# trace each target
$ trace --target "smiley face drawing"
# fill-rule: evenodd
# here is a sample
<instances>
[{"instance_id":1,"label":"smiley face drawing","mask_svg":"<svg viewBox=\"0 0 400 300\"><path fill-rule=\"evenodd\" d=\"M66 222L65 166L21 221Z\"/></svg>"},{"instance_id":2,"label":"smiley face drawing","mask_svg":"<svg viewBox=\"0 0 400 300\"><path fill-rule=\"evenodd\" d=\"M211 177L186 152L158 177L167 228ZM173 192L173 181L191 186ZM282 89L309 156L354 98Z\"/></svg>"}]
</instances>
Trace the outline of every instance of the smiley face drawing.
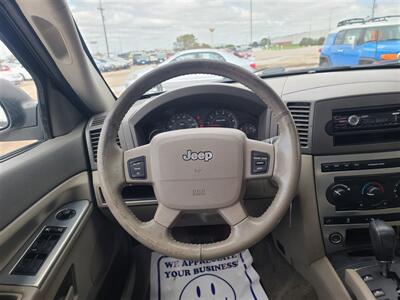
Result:
<instances>
[{"instance_id":1,"label":"smiley face drawing","mask_svg":"<svg viewBox=\"0 0 400 300\"><path fill-rule=\"evenodd\" d=\"M183 289L180 295L179 300L199 300L203 299L208 300L236 300L236 294L232 286L227 281L220 277L213 274L203 274L197 277L196 277L189 281Z\"/></svg>"}]
</instances>

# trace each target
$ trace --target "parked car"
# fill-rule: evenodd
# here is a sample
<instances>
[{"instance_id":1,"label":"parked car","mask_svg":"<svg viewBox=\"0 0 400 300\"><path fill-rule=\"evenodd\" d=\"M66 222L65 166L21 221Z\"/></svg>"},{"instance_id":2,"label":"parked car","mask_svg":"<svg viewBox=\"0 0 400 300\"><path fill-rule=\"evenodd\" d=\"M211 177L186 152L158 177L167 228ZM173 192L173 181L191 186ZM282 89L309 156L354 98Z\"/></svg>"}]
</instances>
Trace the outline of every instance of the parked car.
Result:
<instances>
[{"instance_id":1,"label":"parked car","mask_svg":"<svg viewBox=\"0 0 400 300\"><path fill-rule=\"evenodd\" d=\"M239 58L232 54L223 50L211 49L193 49L191 50L186 50L178 53L172 56L160 64L159 66L171 63L192 59L207 59L228 62L238 65L249 71L254 72L256 69L256 64L252 61L247 59ZM151 92L157 92L165 90L169 90L192 84L221 80L222 78L218 76L205 74L195 74L183 76L164 82L162 86L160 85L151 90ZM137 79L156 67L152 67L150 68L142 69L130 75L125 83L125 87L127 87Z\"/></svg>"},{"instance_id":2,"label":"parked car","mask_svg":"<svg viewBox=\"0 0 400 300\"><path fill-rule=\"evenodd\" d=\"M94 58L94 60L100 72L107 72L112 70L112 66L109 63L102 59L96 58Z\"/></svg>"},{"instance_id":3,"label":"parked car","mask_svg":"<svg viewBox=\"0 0 400 300\"><path fill-rule=\"evenodd\" d=\"M154 64L158 63L158 57L156 53L152 53L148 55L148 59L150 64Z\"/></svg>"},{"instance_id":4,"label":"parked car","mask_svg":"<svg viewBox=\"0 0 400 300\"><path fill-rule=\"evenodd\" d=\"M103 60L110 65L112 70L118 70L125 69L129 67L129 63L123 59L118 57L111 57L113 58L108 58Z\"/></svg>"},{"instance_id":5,"label":"parked car","mask_svg":"<svg viewBox=\"0 0 400 300\"><path fill-rule=\"evenodd\" d=\"M155 56L157 56L156 63L159 64L163 62L167 59L167 57L165 53L159 53Z\"/></svg>"},{"instance_id":6,"label":"parked car","mask_svg":"<svg viewBox=\"0 0 400 300\"><path fill-rule=\"evenodd\" d=\"M21 74L20 74L14 70L13 70L7 65L0 64L0 79L4 79L14 84L15 85L21 83L24 79Z\"/></svg>"},{"instance_id":7,"label":"parked car","mask_svg":"<svg viewBox=\"0 0 400 300\"><path fill-rule=\"evenodd\" d=\"M119 63L122 69L125 69L130 67L129 61L123 58L119 57L114 57L113 60Z\"/></svg>"},{"instance_id":8,"label":"parked car","mask_svg":"<svg viewBox=\"0 0 400 300\"><path fill-rule=\"evenodd\" d=\"M320 58L319 65L323 67L334 66L352 66L362 64L370 64L382 61L393 60L398 60L400 57L400 16L391 16L387 17L381 17L367 20L358 18L341 21L336 29L329 33L320 52Z\"/></svg>"},{"instance_id":9,"label":"parked car","mask_svg":"<svg viewBox=\"0 0 400 300\"><path fill-rule=\"evenodd\" d=\"M17 62L7 62L2 65L4 66L8 66L11 70L12 71L21 75L23 80L32 80L32 76L30 74L22 65Z\"/></svg>"},{"instance_id":10,"label":"parked car","mask_svg":"<svg viewBox=\"0 0 400 300\"><path fill-rule=\"evenodd\" d=\"M236 56L240 58L248 58L252 57L252 52L250 47L246 46L238 46L234 48L233 54Z\"/></svg>"},{"instance_id":11,"label":"parked car","mask_svg":"<svg viewBox=\"0 0 400 300\"><path fill-rule=\"evenodd\" d=\"M148 57L142 54L138 54L140 55L134 55L133 60L133 64L136 65L144 65L149 64L149 60Z\"/></svg>"}]
</instances>

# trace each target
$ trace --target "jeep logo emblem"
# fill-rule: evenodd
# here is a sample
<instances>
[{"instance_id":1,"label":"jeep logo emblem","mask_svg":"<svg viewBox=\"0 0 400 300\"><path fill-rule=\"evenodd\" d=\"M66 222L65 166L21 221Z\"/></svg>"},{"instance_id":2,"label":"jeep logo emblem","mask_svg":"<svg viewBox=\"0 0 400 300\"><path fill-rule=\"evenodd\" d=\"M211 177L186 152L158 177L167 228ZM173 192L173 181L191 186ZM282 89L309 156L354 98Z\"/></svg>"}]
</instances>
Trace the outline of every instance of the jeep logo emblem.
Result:
<instances>
[{"instance_id":1,"label":"jeep logo emblem","mask_svg":"<svg viewBox=\"0 0 400 300\"><path fill-rule=\"evenodd\" d=\"M211 160L213 157L213 153L210 151L204 151L194 152L191 150L187 150L187 153L183 154L182 157L184 161L190 161L190 160L194 161L199 160L207 162Z\"/></svg>"}]
</instances>

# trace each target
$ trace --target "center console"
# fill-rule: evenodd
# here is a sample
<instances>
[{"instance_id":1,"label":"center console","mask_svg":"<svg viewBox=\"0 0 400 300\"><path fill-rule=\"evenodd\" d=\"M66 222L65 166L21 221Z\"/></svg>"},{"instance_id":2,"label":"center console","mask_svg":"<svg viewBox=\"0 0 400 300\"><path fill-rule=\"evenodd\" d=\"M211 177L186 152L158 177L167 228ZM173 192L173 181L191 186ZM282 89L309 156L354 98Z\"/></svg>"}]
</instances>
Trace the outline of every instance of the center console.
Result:
<instances>
[{"instance_id":1,"label":"center console","mask_svg":"<svg viewBox=\"0 0 400 300\"><path fill-rule=\"evenodd\" d=\"M313 155L316 196L321 230L326 253L336 271L357 299L399 299L400 293L400 262L392 263L397 260L393 255L400 222L400 107L398 94L387 94L320 101L313 103L314 119L312 130L312 143L309 153ZM392 242L385 246L385 230L390 233ZM382 270L382 261L385 260L386 267ZM387 251L386 259L381 255ZM378 228L377 223L381 224L383 228Z\"/></svg>"},{"instance_id":2,"label":"center console","mask_svg":"<svg viewBox=\"0 0 400 300\"><path fill-rule=\"evenodd\" d=\"M400 107L398 94L385 94L324 100L313 103L314 117L312 132L312 146L310 150L314 160L314 171L319 217L326 253L330 255L341 251L350 251L361 249L370 243L368 232L368 225L371 219L380 219L394 225L400 225Z\"/></svg>"},{"instance_id":3,"label":"center console","mask_svg":"<svg viewBox=\"0 0 400 300\"><path fill-rule=\"evenodd\" d=\"M369 154L354 154L335 156L320 156L314 158L314 169L320 222L327 254L348 249L358 248L369 243L369 237L367 233L368 224L371 219L380 219L395 225L400 225L400 151Z\"/></svg>"}]
</instances>

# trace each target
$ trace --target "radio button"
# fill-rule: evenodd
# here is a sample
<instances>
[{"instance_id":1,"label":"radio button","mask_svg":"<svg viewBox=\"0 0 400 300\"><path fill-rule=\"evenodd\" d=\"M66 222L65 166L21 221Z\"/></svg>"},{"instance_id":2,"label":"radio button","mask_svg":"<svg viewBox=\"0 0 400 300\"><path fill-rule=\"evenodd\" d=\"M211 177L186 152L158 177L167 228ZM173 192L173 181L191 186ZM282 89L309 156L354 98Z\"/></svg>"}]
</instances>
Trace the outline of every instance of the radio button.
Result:
<instances>
[{"instance_id":1,"label":"radio button","mask_svg":"<svg viewBox=\"0 0 400 300\"><path fill-rule=\"evenodd\" d=\"M352 115L348 117L347 121L349 125L353 126L357 126L360 122L360 117L357 115Z\"/></svg>"},{"instance_id":2,"label":"radio button","mask_svg":"<svg viewBox=\"0 0 400 300\"><path fill-rule=\"evenodd\" d=\"M328 172L332 171L332 165L330 164L325 163L321 164L321 171L324 172Z\"/></svg>"},{"instance_id":3,"label":"radio button","mask_svg":"<svg viewBox=\"0 0 400 300\"><path fill-rule=\"evenodd\" d=\"M398 199L396 200L400 199L400 181L399 181L394 185L394 189L393 191L395 199Z\"/></svg>"}]
</instances>

